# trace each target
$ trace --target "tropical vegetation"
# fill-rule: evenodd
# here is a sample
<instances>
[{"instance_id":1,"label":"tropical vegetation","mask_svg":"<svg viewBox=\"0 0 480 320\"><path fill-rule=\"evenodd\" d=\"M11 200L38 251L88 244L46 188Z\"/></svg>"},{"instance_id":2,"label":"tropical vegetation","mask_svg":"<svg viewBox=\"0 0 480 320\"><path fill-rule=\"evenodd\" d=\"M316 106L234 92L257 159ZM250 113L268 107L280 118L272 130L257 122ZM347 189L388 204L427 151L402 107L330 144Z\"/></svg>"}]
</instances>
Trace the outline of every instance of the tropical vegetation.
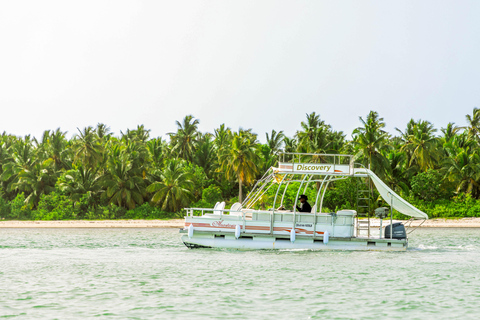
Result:
<instances>
[{"instance_id":1,"label":"tropical vegetation","mask_svg":"<svg viewBox=\"0 0 480 320\"><path fill-rule=\"evenodd\" d=\"M354 155L356 162L366 167L371 167L391 188L432 217L480 217L480 109L474 108L472 114L466 115L466 127L457 127L453 122L438 130L430 121L412 119L394 135L385 131L386 122L375 110L359 118L359 126L352 133L350 140L343 131L336 131L315 112L308 114L292 137L286 136L283 131L273 130L265 135L265 142L261 142L257 134L252 129L235 131L223 124L211 132L201 132L198 127L200 120L189 114L177 123L177 132L169 133L167 139L150 136L150 131L142 125L115 136L105 124L79 129L70 140L60 128L54 131L46 130L40 139L29 136L19 137L4 132L0 137L0 219L106 219L169 218L182 216L182 209L189 206L201 207L212 206L218 201L241 202L264 172L276 164L278 151ZM332 190L325 198L325 207L331 210L355 206L355 184L348 179L330 184ZM377 194L372 193L372 199L376 206L384 205ZM263 205L270 196L267 192L259 205Z\"/></svg>"}]
</instances>

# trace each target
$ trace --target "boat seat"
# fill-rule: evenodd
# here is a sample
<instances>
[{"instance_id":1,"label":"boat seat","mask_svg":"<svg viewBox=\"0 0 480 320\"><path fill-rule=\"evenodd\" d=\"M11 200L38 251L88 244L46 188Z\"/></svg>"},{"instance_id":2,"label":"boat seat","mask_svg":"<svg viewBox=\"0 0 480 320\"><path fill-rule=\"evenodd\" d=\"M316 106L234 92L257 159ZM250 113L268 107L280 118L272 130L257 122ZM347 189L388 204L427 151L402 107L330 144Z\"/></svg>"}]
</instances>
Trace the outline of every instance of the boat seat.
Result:
<instances>
[{"instance_id":1,"label":"boat seat","mask_svg":"<svg viewBox=\"0 0 480 320\"><path fill-rule=\"evenodd\" d=\"M243 213L241 211L242 207L241 203L237 202L233 204L230 209L231 210L229 214L231 215L242 216L243 216Z\"/></svg>"},{"instance_id":2,"label":"boat seat","mask_svg":"<svg viewBox=\"0 0 480 320\"><path fill-rule=\"evenodd\" d=\"M219 218L222 213L223 212L216 209L224 209L222 208L221 207L222 203L217 201L213 209L213 213L204 214L202 217L215 218Z\"/></svg>"},{"instance_id":3,"label":"boat seat","mask_svg":"<svg viewBox=\"0 0 480 320\"><path fill-rule=\"evenodd\" d=\"M225 207L225 203L224 201L220 203L217 202L218 206L217 204L214 208L214 214L221 215Z\"/></svg>"}]
</instances>

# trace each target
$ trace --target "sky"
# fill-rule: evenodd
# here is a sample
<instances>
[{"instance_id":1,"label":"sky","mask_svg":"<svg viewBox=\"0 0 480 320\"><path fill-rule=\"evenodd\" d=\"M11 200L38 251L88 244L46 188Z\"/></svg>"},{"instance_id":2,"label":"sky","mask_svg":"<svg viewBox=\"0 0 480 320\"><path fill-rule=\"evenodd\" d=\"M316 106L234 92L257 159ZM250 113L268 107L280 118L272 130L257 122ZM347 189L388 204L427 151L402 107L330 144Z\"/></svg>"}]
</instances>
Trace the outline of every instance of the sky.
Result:
<instances>
[{"instance_id":1,"label":"sky","mask_svg":"<svg viewBox=\"0 0 480 320\"><path fill-rule=\"evenodd\" d=\"M40 138L44 130L62 129L70 137L79 129L105 122L116 135L142 124L151 131L151 137L164 137L177 129L176 122L191 114L200 121L199 130L211 133L223 123L234 130L252 128L264 142L266 132L283 130L287 136L293 136L308 113L315 112L334 129L350 135L371 110L377 111L386 123L386 131L396 134L395 127L403 130L410 119L431 121L438 130L453 121L458 127L466 124L465 116L480 104L480 1L369 1L363 0L223 1L118 1L25 1L0 1L0 132L23 136L29 134Z\"/></svg>"}]
</instances>

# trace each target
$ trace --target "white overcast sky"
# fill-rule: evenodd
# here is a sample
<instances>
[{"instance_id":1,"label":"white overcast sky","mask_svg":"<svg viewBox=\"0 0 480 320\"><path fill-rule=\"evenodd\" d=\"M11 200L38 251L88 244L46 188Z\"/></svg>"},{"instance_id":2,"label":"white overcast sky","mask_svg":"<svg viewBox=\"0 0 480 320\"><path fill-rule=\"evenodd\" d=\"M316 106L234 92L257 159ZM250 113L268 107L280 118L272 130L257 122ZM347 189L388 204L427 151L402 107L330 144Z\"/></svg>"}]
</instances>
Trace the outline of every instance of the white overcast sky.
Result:
<instances>
[{"instance_id":1,"label":"white overcast sky","mask_svg":"<svg viewBox=\"0 0 480 320\"><path fill-rule=\"evenodd\" d=\"M265 141L265 132L284 130L290 137L298 130L307 113L316 112L335 129L349 134L372 109L385 119L388 131L395 134L395 126L403 130L411 118L429 120L439 129L450 122L465 126L465 115L480 105L480 1L360 1L298 1L198 1L64 1L5 1L0 1L0 131L22 136L28 134L40 137L44 130L60 128L70 137L80 128L105 122L116 135L143 123L154 138L176 130L175 122L190 113L200 120L200 131L211 132L223 123L234 129L251 128Z\"/></svg>"}]
</instances>

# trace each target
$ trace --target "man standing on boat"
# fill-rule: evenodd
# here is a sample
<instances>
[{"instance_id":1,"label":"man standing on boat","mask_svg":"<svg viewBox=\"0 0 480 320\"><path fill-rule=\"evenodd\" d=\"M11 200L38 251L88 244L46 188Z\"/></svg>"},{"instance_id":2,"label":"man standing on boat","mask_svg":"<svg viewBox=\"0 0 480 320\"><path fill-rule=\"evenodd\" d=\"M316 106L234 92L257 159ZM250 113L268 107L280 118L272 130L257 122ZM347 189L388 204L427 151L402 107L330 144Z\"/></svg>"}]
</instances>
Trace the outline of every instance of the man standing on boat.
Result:
<instances>
[{"instance_id":1,"label":"man standing on boat","mask_svg":"<svg viewBox=\"0 0 480 320\"><path fill-rule=\"evenodd\" d=\"M299 199L298 199L300 202L300 207L298 206L296 207L299 212L306 212L310 213L312 209L310 204L307 202L308 198L306 195L300 195Z\"/></svg>"}]
</instances>

